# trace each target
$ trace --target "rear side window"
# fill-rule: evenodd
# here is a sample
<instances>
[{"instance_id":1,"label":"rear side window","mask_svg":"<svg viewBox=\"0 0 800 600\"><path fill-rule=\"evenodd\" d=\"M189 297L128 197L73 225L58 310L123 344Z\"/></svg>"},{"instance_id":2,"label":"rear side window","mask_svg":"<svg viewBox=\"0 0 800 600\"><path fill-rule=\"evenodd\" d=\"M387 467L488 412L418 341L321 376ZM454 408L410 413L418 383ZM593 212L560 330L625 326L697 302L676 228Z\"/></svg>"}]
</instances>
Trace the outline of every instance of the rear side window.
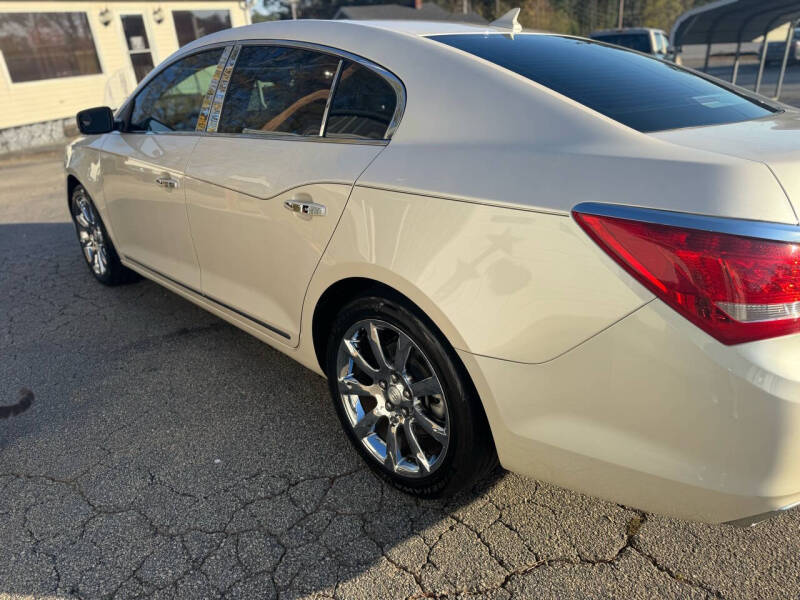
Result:
<instances>
[{"instance_id":1,"label":"rear side window","mask_svg":"<svg viewBox=\"0 0 800 600\"><path fill-rule=\"evenodd\" d=\"M434 35L435 40L478 56L530 79L623 124L643 132L744 121L765 116L775 112L766 106L669 63L625 50L602 45L591 41L551 35L525 34L510 36L500 34Z\"/></svg>"},{"instance_id":2,"label":"rear side window","mask_svg":"<svg viewBox=\"0 0 800 600\"><path fill-rule=\"evenodd\" d=\"M129 131L169 132L174 131L194 131L204 98L223 50L219 48L189 56L170 65L155 76L136 97L131 115Z\"/></svg>"},{"instance_id":3,"label":"rear side window","mask_svg":"<svg viewBox=\"0 0 800 600\"><path fill-rule=\"evenodd\" d=\"M351 61L344 61L340 75L329 110L325 132L325 136L331 138L384 139L395 112L397 101L394 89L384 78L370 69Z\"/></svg>"},{"instance_id":4,"label":"rear side window","mask_svg":"<svg viewBox=\"0 0 800 600\"><path fill-rule=\"evenodd\" d=\"M249 46L241 50L229 84L217 132L223 133L273 133L306 136L319 135L329 94L339 63L338 57L305 49L273 46Z\"/></svg>"}]
</instances>

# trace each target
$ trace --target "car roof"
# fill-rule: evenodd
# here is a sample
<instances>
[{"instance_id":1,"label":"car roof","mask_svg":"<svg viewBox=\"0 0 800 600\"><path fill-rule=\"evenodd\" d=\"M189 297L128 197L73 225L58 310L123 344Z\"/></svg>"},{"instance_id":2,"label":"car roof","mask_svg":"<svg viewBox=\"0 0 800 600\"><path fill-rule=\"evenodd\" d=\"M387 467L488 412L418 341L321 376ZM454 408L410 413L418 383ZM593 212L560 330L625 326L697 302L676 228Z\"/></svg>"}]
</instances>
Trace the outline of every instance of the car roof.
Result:
<instances>
[{"instance_id":1,"label":"car roof","mask_svg":"<svg viewBox=\"0 0 800 600\"><path fill-rule=\"evenodd\" d=\"M437 35L468 34L478 35L491 34L511 34L511 29L487 24L477 24L439 21L409 20L331 20L304 19L300 20L283 20L263 22L219 31L197 39L179 49L173 56L178 57L214 43L233 43L246 40L285 40L302 41L321 44L372 57L377 49L375 45L392 45L396 43L429 44L424 38ZM545 32L526 29L525 34L545 34Z\"/></svg>"},{"instance_id":2,"label":"car roof","mask_svg":"<svg viewBox=\"0 0 800 600\"><path fill-rule=\"evenodd\" d=\"M260 22L223 31L231 32L234 38L247 39L270 38L283 29L290 29L296 33L306 30L313 30L318 33L322 30L339 31L353 26L423 37L433 35L497 32L509 32L507 28L493 26L489 24L479 24L453 21L399 20L390 19L382 20L363 20L341 19L332 20L316 19L300 19L298 20L284 20ZM213 38L216 34L212 34L200 40Z\"/></svg>"},{"instance_id":3,"label":"car roof","mask_svg":"<svg viewBox=\"0 0 800 600\"><path fill-rule=\"evenodd\" d=\"M494 27L488 24L480 24L442 21L406 20L337 20L330 23L347 23L413 35L424 36L445 34L482 33L489 31L509 31L503 28Z\"/></svg>"}]
</instances>

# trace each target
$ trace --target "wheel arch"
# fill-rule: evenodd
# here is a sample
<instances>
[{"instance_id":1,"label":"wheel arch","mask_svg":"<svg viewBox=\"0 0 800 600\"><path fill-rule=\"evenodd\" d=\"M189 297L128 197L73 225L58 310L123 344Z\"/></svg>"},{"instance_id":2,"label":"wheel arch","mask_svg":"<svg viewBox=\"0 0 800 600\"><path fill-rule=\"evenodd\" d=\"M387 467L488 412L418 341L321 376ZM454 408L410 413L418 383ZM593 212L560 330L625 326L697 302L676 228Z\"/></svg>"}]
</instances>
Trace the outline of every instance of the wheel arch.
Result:
<instances>
[{"instance_id":1,"label":"wheel arch","mask_svg":"<svg viewBox=\"0 0 800 600\"><path fill-rule=\"evenodd\" d=\"M311 321L311 339L316 359L320 368L324 373L327 338L332 323L341 308L354 299L372 294L383 295L389 299L395 299L405 304L417 314L449 347L456 356L456 349L463 349L463 341L457 334L453 337L454 327L443 315L438 319L431 316L429 310L425 310L423 303L415 300L418 294L409 295L392 285L373 277L360 275L344 277L328 284L316 300Z\"/></svg>"},{"instance_id":2,"label":"wheel arch","mask_svg":"<svg viewBox=\"0 0 800 600\"><path fill-rule=\"evenodd\" d=\"M459 354L457 344L452 338L445 333L445 328L453 331L453 325L442 315L444 327L440 327L434 319L413 298L394 287L377 279L366 276L353 276L343 278L329 284L316 301L311 319L311 340L317 362L322 373L326 373L325 358L330 327L337 314L346 304L357 298L370 295L378 295L401 302L411 310L441 339L457 368L463 375L465 384L480 403L487 428L491 434L494 445L494 435L484 400L481 396L469 370Z\"/></svg>"},{"instance_id":3,"label":"wheel arch","mask_svg":"<svg viewBox=\"0 0 800 600\"><path fill-rule=\"evenodd\" d=\"M67 210L71 212L71 199L75 189L79 186L83 187L86 192L89 196L97 209L109 236L114 244L117 244L117 237L109 214L105 202L105 197L101 180L95 180L88 174L83 181L76 173L76 169L69 165L67 169L66 188L66 196Z\"/></svg>"},{"instance_id":4,"label":"wheel arch","mask_svg":"<svg viewBox=\"0 0 800 600\"><path fill-rule=\"evenodd\" d=\"M70 208L70 204L73 193L76 187L82 184L76 176L72 173L68 173L67 178L67 189L66 187L67 194L66 199L68 208Z\"/></svg>"}]
</instances>

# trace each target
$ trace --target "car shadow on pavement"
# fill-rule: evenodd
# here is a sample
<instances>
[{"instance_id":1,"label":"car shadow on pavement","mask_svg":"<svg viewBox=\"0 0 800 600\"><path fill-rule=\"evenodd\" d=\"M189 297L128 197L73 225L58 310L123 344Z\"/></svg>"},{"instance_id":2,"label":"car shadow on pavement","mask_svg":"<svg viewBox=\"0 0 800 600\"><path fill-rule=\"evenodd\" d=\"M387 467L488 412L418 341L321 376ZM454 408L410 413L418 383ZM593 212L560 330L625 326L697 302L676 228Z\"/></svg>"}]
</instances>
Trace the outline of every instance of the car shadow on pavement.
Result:
<instances>
[{"instance_id":1,"label":"car shadow on pavement","mask_svg":"<svg viewBox=\"0 0 800 600\"><path fill-rule=\"evenodd\" d=\"M341 431L324 380L261 342L149 281L110 289L95 282L82 261L70 223L0 225L0 391L7 395L24 385L36 391L36 403L25 413L0 424L0 596L73 597L283 598L578 597L764 597L764 589L796 596L800 539L796 513L779 518L758 531L685 523L642 513L508 473L498 473L453 500L416 501L384 484L366 468Z\"/></svg>"}]
</instances>

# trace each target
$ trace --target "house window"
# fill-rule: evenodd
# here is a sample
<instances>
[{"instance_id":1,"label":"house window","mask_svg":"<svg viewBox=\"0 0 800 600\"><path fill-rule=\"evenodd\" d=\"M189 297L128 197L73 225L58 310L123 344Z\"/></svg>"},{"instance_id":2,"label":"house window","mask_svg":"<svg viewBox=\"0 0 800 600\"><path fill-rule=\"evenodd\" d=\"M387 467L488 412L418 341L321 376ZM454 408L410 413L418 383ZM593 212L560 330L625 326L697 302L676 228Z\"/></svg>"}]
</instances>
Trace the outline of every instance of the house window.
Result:
<instances>
[{"instance_id":1,"label":"house window","mask_svg":"<svg viewBox=\"0 0 800 600\"><path fill-rule=\"evenodd\" d=\"M154 67L152 53L149 46L149 42L142 15L123 15L121 19L130 57L137 83L141 81Z\"/></svg>"},{"instance_id":2,"label":"house window","mask_svg":"<svg viewBox=\"0 0 800 600\"><path fill-rule=\"evenodd\" d=\"M0 48L13 83L102 73L86 12L28 12L24 13L0 13Z\"/></svg>"},{"instance_id":3,"label":"house window","mask_svg":"<svg viewBox=\"0 0 800 600\"><path fill-rule=\"evenodd\" d=\"M209 34L231 27L230 13L226 10L205 10L183 11L173 11L173 19L178 40L179 46L183 46L194 40Z\"/></svg>"}]
</instances>

